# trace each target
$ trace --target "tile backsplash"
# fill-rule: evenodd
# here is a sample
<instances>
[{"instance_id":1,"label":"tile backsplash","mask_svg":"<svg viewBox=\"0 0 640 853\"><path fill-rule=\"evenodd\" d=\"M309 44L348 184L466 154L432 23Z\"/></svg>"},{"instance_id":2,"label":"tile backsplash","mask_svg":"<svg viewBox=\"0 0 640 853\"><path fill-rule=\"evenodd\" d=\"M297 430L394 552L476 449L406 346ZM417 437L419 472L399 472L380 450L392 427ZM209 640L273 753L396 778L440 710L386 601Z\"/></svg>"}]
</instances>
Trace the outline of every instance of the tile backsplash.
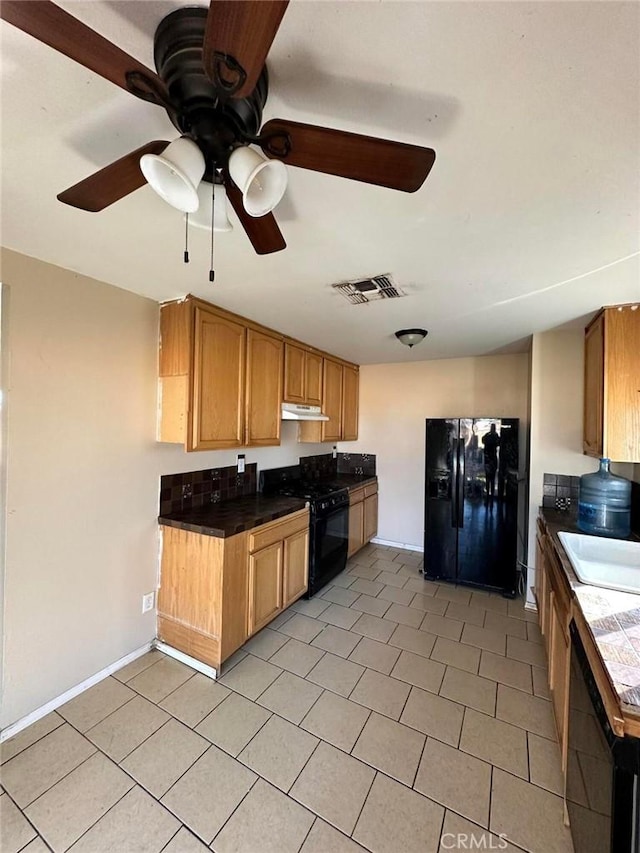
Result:
<instances>
[{"instance_id":1,"label":"tile backsplash","mask_svg":"<svg viewBox=\"0 0 640 853\"><path fill-rule=\"evenodd\" d=\"M200 507L210 503L217 503L254 494L257 490L257 463L247 463L244 474L238 474L236 466L232 466L161 476L160 481L160 516ZM309 479L333 479L339 474L348 474L370 476L376 476L376 456L371 454L338 453L336 459L331 452L314 456L300 457L299 462L302 476Z\"/></svg>"},{"instance_id":2,"label":"tile backsplash","mask_svg":"<svg viewBox=\"0 0 640 853\"><path fill-rule=\"evenodd\" d=\"M162 476L160 484L160 514L163 515L199 507L209 503L217 503L235 498L255 494L257 486L257 463L248 463L243 474L238 474L236 466L230 466Z\"/></svg>"},{"instance_id":3,"label":"tile backsplash","mask_svg":"<svg viewBox=\"0 0 640 853\"><path fill-rule=\"evenodd\" d=\"M338 474L353 474L369 476L376 476L376 457L374 454L354 453L339 453L337 461L337 470Z\"/></svg>"},{"instance_id":4,"label":"tile backsplash","mask_svg":"<svg viewBox=\"0 0 640 853\"><path fill-rule=\"evenodd\" d=\"M372 454L348 453L337 453L337 459L331 453L312 456L301 457L299 461L302 475L312 479L329 479L341 474L376 476L376 456Z\"/></svg>"},{"instance_id":5,"label":"tile backsplash","mask_svg":"<svg viewBox=\"0 0 640 853\"><path fill-rule=\"evenodd\" d=\"M580 476L574 476L544 473L543 478L543 507L564 510L573 516L577 516L579 496ZM631 531L640 537L640 483L631 481Z\"/></svg>"},{"instance_id":6,"label":"tile backsplash","mask_svg":"<svg viewBox=\"0 0 640 853\"><path fill-rule=\"evenodd\" d=\"M543 507L552 508L565 509L573 514L577 514L577 510L579 491L580 477L558 474L544 473L543 478Z\"/></svg>"}]
</instances>

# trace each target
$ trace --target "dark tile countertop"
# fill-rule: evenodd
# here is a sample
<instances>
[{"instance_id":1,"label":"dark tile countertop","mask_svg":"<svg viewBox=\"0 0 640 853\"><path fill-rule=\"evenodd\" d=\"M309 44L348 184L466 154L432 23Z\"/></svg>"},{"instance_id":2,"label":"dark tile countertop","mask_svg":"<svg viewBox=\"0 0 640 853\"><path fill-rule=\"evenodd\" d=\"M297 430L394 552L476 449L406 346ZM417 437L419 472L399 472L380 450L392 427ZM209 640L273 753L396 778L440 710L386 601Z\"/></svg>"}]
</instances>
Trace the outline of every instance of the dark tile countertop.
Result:
<instances>
[{"instance_id":1,"label":"dark tile countertop","mask_svg":"<svg viewBox=\"0 0 640 853\"><path fill-rule=\"evenodd\" d=\"M159 516L159 524L178 528L201 534L222 538L229 537L306 508L306 502L298 498L275 496L266 497L259 493L249 496L241 497L219 503L212 503L196 508Z\"/></svg>"},{"instance_id":2,"label":"dark tile countertop","mask_svg":"<svg viewBox=\"0 0 640 853\"><path fill-rule=\"evenodd\" d=\"M585 584L579 581L558 537L560 531L579 532L574 515L541 507L540 512L561 562L574 597L580 607L611 681L619 697L623 711L636 716L640 715L640 594L628 593ZM637 536L632 535L631 539L638 540Z\"/></svg>"}]
</instances>

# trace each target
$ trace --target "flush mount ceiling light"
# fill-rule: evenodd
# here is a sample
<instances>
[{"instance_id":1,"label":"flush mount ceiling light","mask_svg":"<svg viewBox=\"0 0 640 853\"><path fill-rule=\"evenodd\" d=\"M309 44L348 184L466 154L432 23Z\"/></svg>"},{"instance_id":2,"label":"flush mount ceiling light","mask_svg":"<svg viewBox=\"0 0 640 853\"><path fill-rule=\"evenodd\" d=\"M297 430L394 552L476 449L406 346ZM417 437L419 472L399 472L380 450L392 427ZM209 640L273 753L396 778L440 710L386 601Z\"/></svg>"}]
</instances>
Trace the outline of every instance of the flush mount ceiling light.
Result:
<instances>
[{"instance_id":1,"label":"flush mount ceiling light","mask_svg":"<svg viewBox=\"0 0 640 853\"><path fill-rule=\"evenodd\" d=\"M424 340L428 333L427 330L416 328L411 329L406 329L398 331L395 334L399 341L410 348Z\"/></svg>"},{"instance_id":2,"label":"flush mount ceiling light","mask_svg":"<svg viewBox=\"0 0 640 853\"><path fill-rule=\"evenodd\" d=\"M155 192L169 204L185 213L192 213L198 210L199 202L197 190L205 170L205 159L198 145L187 137L181 137L168 145L162 154L144 154L140 159L140 168L146 180Z\"/></svg>"}]
</instances>

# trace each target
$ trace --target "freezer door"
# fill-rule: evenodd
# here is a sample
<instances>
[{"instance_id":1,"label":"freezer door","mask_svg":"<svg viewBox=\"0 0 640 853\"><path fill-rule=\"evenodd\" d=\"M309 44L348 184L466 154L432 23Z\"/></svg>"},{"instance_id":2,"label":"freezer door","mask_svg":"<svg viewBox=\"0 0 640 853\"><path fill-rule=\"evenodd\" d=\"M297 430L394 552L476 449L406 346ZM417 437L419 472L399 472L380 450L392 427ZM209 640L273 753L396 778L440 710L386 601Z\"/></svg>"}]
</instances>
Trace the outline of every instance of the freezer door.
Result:
<instances>
[{"instance_id":1,"label":"freezer door","mask_svg":"<svg viewBox=\"0 0 640 853\"><path fill-rule=\"evenodd\" d=\"M459 434L459 419L427 419L426 424L425 516L424 547L424 574L426 578L455 580L456 575L458 518L456 497L457 485Z\"/></svg>"},{"instance_id":2,"label":"freezer door","mask_svg":"<svg viewBox=\"0 0 640 853\"><path fill-rule=\"evenodd\" d=\"M457 576L459 582L488 587L513 595L516 591L517 506L518 492L518 419L477 418L460 420L461 455L460 472L462 483L459 510Z\"/></svg>"}]
</instances>

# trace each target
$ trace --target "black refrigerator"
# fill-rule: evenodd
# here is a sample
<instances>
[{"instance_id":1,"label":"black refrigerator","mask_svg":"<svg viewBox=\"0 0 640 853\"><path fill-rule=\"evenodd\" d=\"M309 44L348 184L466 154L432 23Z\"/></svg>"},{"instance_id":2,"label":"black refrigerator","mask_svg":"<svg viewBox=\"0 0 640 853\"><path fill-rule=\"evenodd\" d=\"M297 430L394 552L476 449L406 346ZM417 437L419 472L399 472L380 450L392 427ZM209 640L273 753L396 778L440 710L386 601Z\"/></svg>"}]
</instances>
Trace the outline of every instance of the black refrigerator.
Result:
<instances>
[{"instance_id":1,"label":"black refrigerator","mask_svg":"<svg viewBox=\"0 0 640 853\"><path fill-rule=\"evenodd\" d=\"M424 538L424 576L431 580L446 581L499 591L508 596L516 596L518 575L517 566L518 471L518 418L476 418L426 419L425 515Z\"/></svg>"}]
</instances>

